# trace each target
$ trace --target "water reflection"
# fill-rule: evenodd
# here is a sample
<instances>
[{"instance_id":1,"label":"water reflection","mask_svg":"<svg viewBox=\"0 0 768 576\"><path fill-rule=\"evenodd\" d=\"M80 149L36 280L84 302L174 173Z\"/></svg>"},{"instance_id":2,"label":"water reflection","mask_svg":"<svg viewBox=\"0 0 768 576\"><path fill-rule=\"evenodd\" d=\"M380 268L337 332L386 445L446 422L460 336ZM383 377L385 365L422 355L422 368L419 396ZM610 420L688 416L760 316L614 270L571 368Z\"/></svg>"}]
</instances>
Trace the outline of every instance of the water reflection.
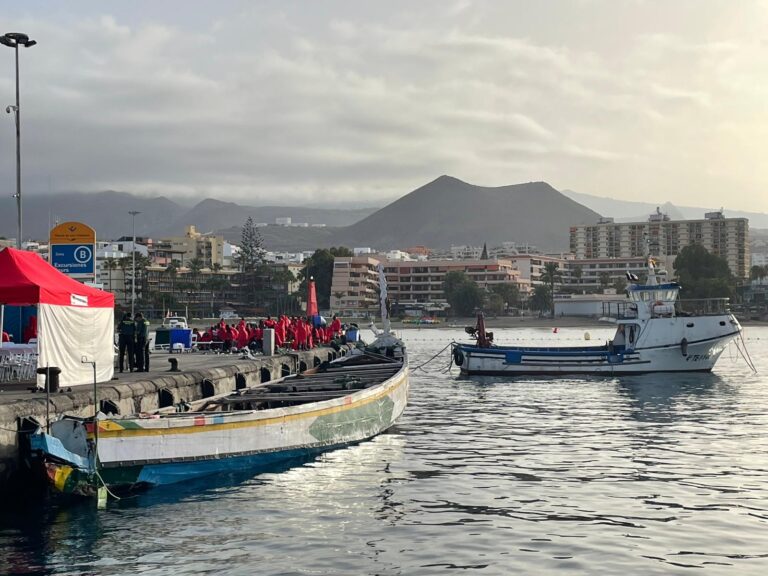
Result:
<instances>
[{"instance_id":1,"label":"water reflection","mask_svg":"<svg viewBox=\"0 0 768 576\"><path fill-rule=\"evenodd\" d=\"M750 376L743 365L724 360L714 374L660 375L614 378L506 378L460 379L442 372L442 361L413 372L409 409L389 435L260 474L232 474L151 490L96 512L91 502L64 508L55 500L33 506L9 520L0 520L0 574L141 574L184 576L207 574L442 574L453 568L499 574L581 574L597 572L667 575L683 564L721 574L763 574L767 547L768 447L766 440L768 390L763 376ZM412 366L430 359L448 343L442 330L413 333ZM768 349L752 346L751 354L766 363Z\"/></svg>"},{"instance_id":2,"label":"water reflection","mask_svg":"<svg viewBox=\"0 0 768 576\"><path fill-rule=\"evenodd\" d=\"M628 417L639 421L658 422L669 422L683 420L698 421L705 417L708 411L714 409L731 409L738 398L738 391L719 375L714 373L691 373L689 374L652 374L633 376L624 376L614 380L617 393L627 401Z\"/></svg>"}]
</instances>

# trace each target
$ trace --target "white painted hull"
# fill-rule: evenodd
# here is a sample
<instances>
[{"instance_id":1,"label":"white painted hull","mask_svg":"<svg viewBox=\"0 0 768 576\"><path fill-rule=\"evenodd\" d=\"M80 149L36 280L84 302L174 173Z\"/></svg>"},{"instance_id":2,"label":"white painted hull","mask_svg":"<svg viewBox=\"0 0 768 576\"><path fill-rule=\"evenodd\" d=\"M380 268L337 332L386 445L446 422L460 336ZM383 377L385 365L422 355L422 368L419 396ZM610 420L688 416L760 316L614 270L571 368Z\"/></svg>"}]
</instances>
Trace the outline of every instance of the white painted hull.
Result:
<instances>
[{"instance_id":1,"label":"white painted hull","mask_svg":"<svg viewBox=\"0 0 768 576\"><path fill-rule=\"evenodd\" d=\"M392 425L405 409L408 391L408 367L404 369L382 384L342 398L293 407L223 413L181 415L171 418L146 419L139 421L140 427L126 427L127 421L108 420L100 422L99 459L104 468L113 465L142 464L229 457L267 452L341 445L359 441L376 435Z\"/></svg>"},{"instance_id":2,"label":"white painted hull","mask_svg":"<svg viewBox=\"0 0 768 576\"><path fill-rule=\"evenodd\" d=\"M741 327L732 315L720 316L660 318L637 321L642 328L636 343L628 348L603 346L580 347L509 347L497 346L482 348L467 343L454 346L461 356L461 373L467 375L493 375L526 374L557 375L562 374L607 375L636 374L656 372L704 372L711 371L724 349L741 332Z\"/></svg>"}]
</instances>

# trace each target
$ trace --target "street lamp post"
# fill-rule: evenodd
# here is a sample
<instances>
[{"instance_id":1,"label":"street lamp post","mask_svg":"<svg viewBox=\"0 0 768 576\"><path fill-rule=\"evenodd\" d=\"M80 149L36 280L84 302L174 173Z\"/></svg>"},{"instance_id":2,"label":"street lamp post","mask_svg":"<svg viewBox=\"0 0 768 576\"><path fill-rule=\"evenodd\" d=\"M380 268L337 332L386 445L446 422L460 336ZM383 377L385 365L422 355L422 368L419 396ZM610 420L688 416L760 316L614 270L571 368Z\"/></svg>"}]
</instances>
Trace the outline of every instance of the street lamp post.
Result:
<instances>
[{"instance_id":1,"label":"street lamp post","mask_svg":"<svg viewBox=\"0 0 768 576\"><path fill-rule=\"evenodd\" d=\"M20 140L20 109L19 86L19 61L18 48L20 45L28 48L36 45L36 41L32 40L25 34L11 32L0 36L0 43L15 50L15 69L16 91L16 102L15 106L11 105L6 108L7 113L14 112L16 129L16 192L15 197L17 201L17 215L18 219L17 228L17 248L21 249L22 245L22 210L21 187L21 163Z\"/></svg>"},{"instance_id":2,"label":"street lamp post","mask_svg":"<svg viewBox=\"0 0 768 576\"><path fill-rule=\"evenodd\" d=\"M132 217L132 270L131 293L131 318L134 318L135 306L135 281L136 277L135 272L136 237L135 230L135 216L142 213L139 211L129 211L129 213Z\"/></svg>"}]
</instances>

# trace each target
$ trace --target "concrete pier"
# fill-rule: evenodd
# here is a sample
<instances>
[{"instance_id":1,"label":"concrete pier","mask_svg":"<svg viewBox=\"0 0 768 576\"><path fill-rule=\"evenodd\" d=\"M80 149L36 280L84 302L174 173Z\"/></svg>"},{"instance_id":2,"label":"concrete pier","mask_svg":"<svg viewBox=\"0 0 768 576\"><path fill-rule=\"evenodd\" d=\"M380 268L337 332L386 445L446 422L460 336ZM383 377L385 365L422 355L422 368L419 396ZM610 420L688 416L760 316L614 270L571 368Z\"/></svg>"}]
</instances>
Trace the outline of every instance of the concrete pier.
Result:
<instances>
[{"instance_id":1,"label":"concrete pier","mask_svg":"<svg viewBox=\"0 0 768 576\"><path fill-rule=\"evenodd\" d=\"M321 347L311 350L273 356L257 356L255 360L241 359L236 355L152 353L150 373L116 373L117 379L96 384L100 411L121 415L152 411L179 403L202 399L300 372L346 353L346 348L337 351L332 348ZM52 394L46 408L46 393L29 391L29 385L0 384L0 490L4 491L10 482L18 481L24 470L19 453L18 431L24 422L32 419L43 426L65 414L82 417L92 417L94 409L93 386L79 386ZM171 372L171 359L178 361L178 372Z\"/></svg>"}]
</instances>

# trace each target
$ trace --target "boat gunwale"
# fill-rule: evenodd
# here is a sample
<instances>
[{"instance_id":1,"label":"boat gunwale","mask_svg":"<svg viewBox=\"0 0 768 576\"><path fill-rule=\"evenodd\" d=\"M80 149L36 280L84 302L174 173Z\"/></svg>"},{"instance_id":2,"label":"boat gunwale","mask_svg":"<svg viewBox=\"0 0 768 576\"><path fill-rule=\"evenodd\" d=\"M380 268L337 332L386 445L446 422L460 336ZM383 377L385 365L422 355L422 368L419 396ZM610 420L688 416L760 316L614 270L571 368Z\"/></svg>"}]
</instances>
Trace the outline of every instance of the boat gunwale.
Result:
<instances>
[{"instance_id":1,"label":"boat gunwale","mask_svg":"<svg viewBox=\"0 0 768 576\"><path fill-rule=\"evenodd\" d=\"M156 417L144 417L110 418L99 421L99 439L132 436L174 434L204 433L221 429L268 425L277 422L314 417L354 408L367 404L387 395L394 389L407 382L408 366L404 362L401 366L393 375L379 383L361 390L350 390L350 394L327 400L306 403L294 406L257 410L248 410L220 412L187 412L168 418L163 415ZM119 422L142 422L140 428L105 428L104 424L112 423L119 426ZM195 424L201 420L227 419L223 422L207 422ZM269 382L273 385L279 380Z\"/></svg>"}]
</instances>

